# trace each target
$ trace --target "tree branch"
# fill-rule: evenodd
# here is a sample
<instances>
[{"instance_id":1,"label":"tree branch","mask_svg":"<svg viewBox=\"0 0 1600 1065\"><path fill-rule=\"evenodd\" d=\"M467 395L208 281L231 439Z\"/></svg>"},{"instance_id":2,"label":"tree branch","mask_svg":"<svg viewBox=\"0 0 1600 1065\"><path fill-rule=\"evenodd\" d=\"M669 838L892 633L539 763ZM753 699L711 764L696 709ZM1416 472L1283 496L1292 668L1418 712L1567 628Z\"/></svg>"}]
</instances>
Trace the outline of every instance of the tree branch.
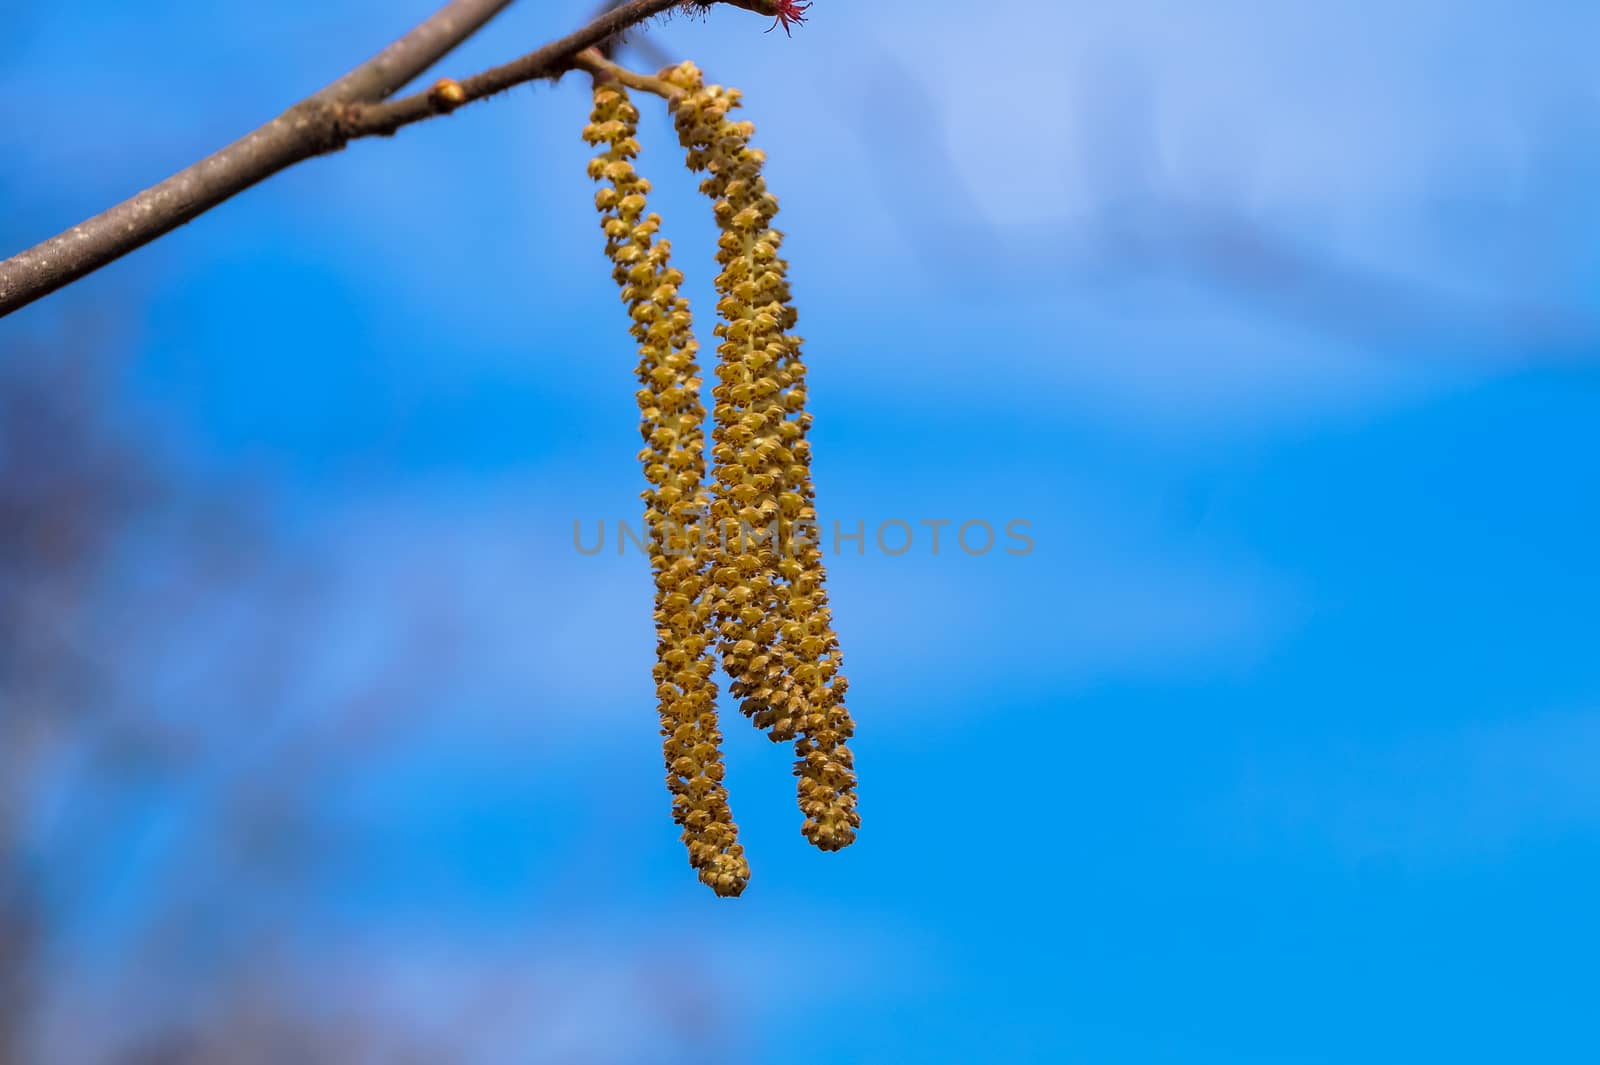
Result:
<instances>
[{"instance_id":1,"label":"tree branch","mask_svg":"<svg viewBox=\"0 0 1600 1065\"><path fill-rule=\"evenodd\" d=\"M0 318L73 282L161 236L289 166L342 148L353 138L391 134L402 127L536 79L558 76L573 67L574 56L642 21L678 5L684 0L628 0L598 16L582 29L511 62L456 82L446 78L429 90L386 102L390 95L453 49L509 4L511 0L452 0L427 20L347 75L230 145L118 205L0 263ZM730 0L739 6L770 5L773 0Z\"/></svg>"},{"instance_id":2,"label":"tree branch","mask_svg":"<svg viewBox=\"0 0 1600 1065\"><path fill-rule=\"evenodd\" d=\"M513 0L453 0L426 20L372 58L321 91L314 97L330 101L378 100L387 98L425 71L464 41L510 4Z\"/></svg>"},{"instance_id":3,"label":"tree branch","mask_svg":"<svg viewBox=\"0 0 1600 1065\"><path fill-rule=\"evenodd\" d=\"M584 28L510 62L458 81L446 81L429 90L392 101L352 107L347 115L349 136L389 135L400 128L470 102L490 97L522 83L561 74L574 67L577 54L601 43L638 22L681 4L682 0L632 0L606 11ZM446 86L458 86L460 91L440 91Z\"/></svg>"}]
</instances>

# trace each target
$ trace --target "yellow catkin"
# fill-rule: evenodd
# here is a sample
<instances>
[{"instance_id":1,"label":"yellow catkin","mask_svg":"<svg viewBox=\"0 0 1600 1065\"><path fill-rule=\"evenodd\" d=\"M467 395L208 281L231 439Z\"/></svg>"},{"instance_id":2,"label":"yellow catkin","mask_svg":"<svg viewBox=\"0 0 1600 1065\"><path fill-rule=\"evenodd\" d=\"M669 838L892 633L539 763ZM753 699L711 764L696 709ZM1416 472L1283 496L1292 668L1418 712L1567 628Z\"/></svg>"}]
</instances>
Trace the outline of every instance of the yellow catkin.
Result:
<instances>
[{"instance_id":1,"label":"yellow catkin","mask_svg":"<svg viewBox=\"0 0 1600 1065\"><path fill-rule=\"evenodd\" d=\"M704 534L709 503L705 487L704 428L705 414L688 302L679 292L684 276L670 265L670 244L657 238L660 216L644 213L650 184L634 170L638 113L620 85L597 83L585 141L605 149L588 163L589 176L603 183L595 198L606 237L605 249L631 318L630 332L640 345L638 402L645 448L638 454L650 487L643 494L654 578L658 660L654 668L667 783L692 867L719 896L737 896L745 888L750 874L729 805L715 701L712 597L706 593L713 539Z\"/></svg>"},{"instance_id":2,"label":"yellow catkin","mask_svg":"<svg viewBox=\"0 0 1600 1065\"><path fill-rule=\"evenodd\" d=\"M843 701L848 682L839 673L841 657L828 606L812 479L802 340L791 332L797 321L787 278L787 262L777 254L784 235L771 225L779 207L761 175L765 154L749 146L753 124L728 118L741 101L739 91L706 84L695 65L686 62L661 74L683 92L670 103L690 170L707 173L700 190L711 198L720 233L717 260L719 382L714 388L714 480L711 515L720 540L711 580L723 664L744 712L774 740L795 739L804 835L822 850L837 850L851 843L859 826L852 755L846 743L855 728ZM765 538L746 540L749 529L768 533Z\"/></svg>"}]
</instances>

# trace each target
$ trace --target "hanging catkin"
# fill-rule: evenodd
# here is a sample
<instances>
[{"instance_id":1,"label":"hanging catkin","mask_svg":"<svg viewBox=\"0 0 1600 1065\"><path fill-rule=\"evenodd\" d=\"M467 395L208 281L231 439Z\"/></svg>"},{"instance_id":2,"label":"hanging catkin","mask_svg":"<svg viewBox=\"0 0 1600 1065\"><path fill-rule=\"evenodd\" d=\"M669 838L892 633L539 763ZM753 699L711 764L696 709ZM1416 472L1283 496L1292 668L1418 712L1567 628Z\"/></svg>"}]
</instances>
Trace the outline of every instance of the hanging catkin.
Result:
<instances>
[{"instance_id":1,"label":"hanging catkin","mask_svg":"<svg viewBox=\"0 0 1600 1065\"><path fill-rule=\"evenodd\" d=\"M591 177L606 182L594 198L606 237L606 250L632 321L630 331L639 344L640 429L647 446L638 454L651 487L643 493L656 591L657 663L654 669L668 786L692 866L718 895L739 895L750 876L728 802L717 715L709 597L705 596L708 540L704 535L704 411L688 302L677 292L683 275L670 265L670 243L655 239L660 216L644 214L649 183L637 174L631 161L640 151L635 137L638 113L621 87L597 84L585 141L606 148L588 164Z\"/></svg>"},{"instance_id":2,"label":"hanging catkin","mask_svg":"<svg viewBox=\"0 0 1600 1065\"><path fill-rule=\"evenodd\" d=\"M712 655L718 654L741 710L774 741L793 741L803 835L828 852L851 844L860 825L842 661L828 605L808 436L806 374L779 231L772 224L779 207L762 174L765 155L749 145L753 124L728 118L741 101L739 91L706 84L698 68L686 62L654 78L633 74L592 53L583 63L596 77L593 112L583 137L606 150L588 164L591 177L608 183L596 196L610 256L639 346L644 473L651 486L644 494L656 587L657 663L655 670L668 783L691 863L718 894L738 895L749 875L726 798ZM649 184L635 172L637 116L623 83L666 97L690 171L706 174L699 187L712 200L717 229L718 362L713 390L712 481L705 485L705 416L689 309L655 214L644 214Z\"/></svg>"},{"instance_id":3,"label":"hanging catkin","mask_svg":"<svg viewBox=\"0 0 1600 1065\"><path fill-rule=\"evenodd\" d=\"M843 701L848 682L839 673L842 658L828 605L810 462L805 367L787 275L788 263L778 254L784 235L771 224L779 208L762 175L765 153L749 146L754 124L728 118L741 101L739 91L705 84L698 67L685 62L663 76L681 91L670 103L690 171L707 173L700 190L711 198L720 232L717 257L719 383L715 386L713 520L722 535L713 584L724 665L744 711L775 740L795 739L803 832L818 847L831 851L850 844L859 825L852 754L846 744L855 728Z\"/></svg>"}]
</instances>

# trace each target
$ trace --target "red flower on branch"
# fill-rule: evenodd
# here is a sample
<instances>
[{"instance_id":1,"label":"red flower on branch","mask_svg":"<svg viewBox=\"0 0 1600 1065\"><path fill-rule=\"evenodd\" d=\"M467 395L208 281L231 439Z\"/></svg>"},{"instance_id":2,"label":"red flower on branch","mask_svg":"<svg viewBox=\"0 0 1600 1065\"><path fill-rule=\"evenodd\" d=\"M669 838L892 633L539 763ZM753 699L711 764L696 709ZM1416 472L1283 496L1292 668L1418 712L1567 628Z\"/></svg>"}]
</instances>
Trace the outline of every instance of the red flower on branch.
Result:
<instances>
[{"instance_id":1,"label":"red flower on branch","mask_svg":"<svg viewBox=\"0 0 1600 1065\"><path fill-rule=\"evenodd\" d=\"M790 35L790 23L800 24L806 20L804 13L811 5L810 1L804 2L796 2L796 0L773 0L776 11L776 19L773 25L767 32L776 29L780 25L784 28L786 35Z\"/></svg>"}]
</instances>

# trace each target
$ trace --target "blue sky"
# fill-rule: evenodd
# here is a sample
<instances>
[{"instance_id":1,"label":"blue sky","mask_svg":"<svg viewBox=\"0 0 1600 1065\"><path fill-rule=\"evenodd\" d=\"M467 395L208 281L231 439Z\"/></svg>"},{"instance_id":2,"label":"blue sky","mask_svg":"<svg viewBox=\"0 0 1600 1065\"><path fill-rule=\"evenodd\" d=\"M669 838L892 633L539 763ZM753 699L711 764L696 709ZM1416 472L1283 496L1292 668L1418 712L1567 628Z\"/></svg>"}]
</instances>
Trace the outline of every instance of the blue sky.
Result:
<instances>
[{"instance_id":1,"label":"blue sky","mask_svg":"<svg viewBox=\"0 0 1600 1065\"><path fill-rule=\"evenodd\" d=\"M359 982L408 1032L463 1011L484 1018L461 1059L498 1062L687 1060L713 1037L724 1061L1412 1062L1593 1061L1600 761L1600 469L1588 458L1600 403L1600 104L1586 55L1600 25L1592 5L1170 3L827 4L790 40L733 9L653 27L651 41L743 89L779 197L810 366L823 521L1029 521L1032 553L849 553L829 562L858 727L864 832L849 852L821 856L799 838L786 756L729 719L731 794L756 876L738 902L713 900L686 870L658 779L645 559L572 550L572 521L634 519L640 485L629 344L589 202L581 79L535 87L287 172L102 273L0 324L0 348L56 342L89 324L124 361L117 408L175 471L178 502L250 497L271 564L209 601L175 646L121 654L124 682L198 740L185 769L83 836L72 811L95 803L93 774L72 775L38 829L47 869L100 887L59 897L68 935L46 1030L64 1060L100 1060L68 1018L115 1010L137 978L115 959L159 918L193 929L270 928L284 971L336 1004ZM278 4L274 7L60 3L32 15L0 70L0 173L11 243L39 240L218 146L333 77L429 11L428 1ZM302 780L316 860L289 882L254 876L218 809L237 782L286 772ZM710 314L710 218L658 115L646 122L643 160L703 324ZM204 671L272 633L295 580L315 590L317 635L275 665L271 727L241 725L256 689L207 685ZM158 535L129 549L130 574L91 641L144 640L137 618L190 548ZM507 58L583 18L583 4L517 5L442 68L458 74ZM360 712L415 672L422 689L396 718Z\"/></svg>"}]
</instances>

